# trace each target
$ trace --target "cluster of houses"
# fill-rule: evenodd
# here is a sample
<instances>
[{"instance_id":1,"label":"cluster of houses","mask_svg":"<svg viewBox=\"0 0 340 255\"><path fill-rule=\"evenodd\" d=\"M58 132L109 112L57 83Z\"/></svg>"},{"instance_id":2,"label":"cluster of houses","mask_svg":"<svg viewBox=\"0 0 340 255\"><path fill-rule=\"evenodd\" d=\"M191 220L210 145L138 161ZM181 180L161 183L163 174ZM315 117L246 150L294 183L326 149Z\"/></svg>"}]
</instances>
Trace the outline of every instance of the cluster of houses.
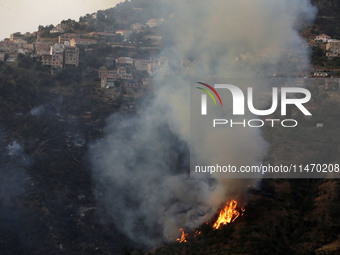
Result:
<instances>
[{"instance_id":1,"label":"cluster of houses","mask_svg":"<svg viewBox=\"0 0 340 255\"><path fill-rule=\"evenodd\" d=\"M333 58L340 57L340 40L334 39L333 39L329 36L325 34L321 34L321 35L316 36L314 40L317 42L325 43L326 49L326 56L329 58Z\"/></svg>"},{"instance_id":2,"label":"cluster of houses","mask_svg":"<svg viewBox=\"0 0 340 255\"><path fill-rule=\"evenodd\" d=\"M116 35L120 35L125 39L123 40L128 40L133 33L135 32L137 33L144 32L146 28L154 28L159 26L163 24L165 20L161 18L159 19L149 19L145 24L137 23L131 25L129 29L118 30L113 28L114 27L108 27L104 29L104 32L93 32L86 34L86 36L93 37L112 37ZM53 34L57 33L61 34L65 33L67 26L67 25L62 23L57 25L57 26L50 30L50 33ZM95 16L97 15L93 16L91 17L97 17Z\"/></svg>"},{"instance_id":3,"label":"cluster of houses","mask_svg":"<svg viewBox=\"0 0 340 255\"><path fill-rule=\"evenodd\" d=\"M128 33L132 34L134 32L138 33L143 32L147 28L154 28L159 26L163 24L166 21L162 18L158 19L150 19L144 24L139 23L135 23L130 26L131 30L126 30L129 32L125 32L125 34ZM125 40L126 36L126 35L123 35ZM120 31L118 31L115 33L120 33Z\"/></svg>"},{"instance_id":4,"label":"cluster of houses","mask_svg":"<svg viewBox=\"0 0 340 255\"><path fill-rule=\"evenodd\" d=\"M65 67L75 67L79 65L79 50L78 46L89 46L97 43L96 39L82 38L79 34L73 33L65 33L60 35L56 38L39 38L39 31L31 34L29 33L24 34L18 33L14 33L10 35L10 38L7 38L0 42L0 61L16 62L18 54L28 55L41 61L42 65L51 67L51 70L59 70ZM29 43L24 39L32 36L37 38L34 43ZM57 29L62 29L61 27L57 27Z\"/></svg>"},{"instance_id":5,"label":"cluster of houses","mask_svg":"<svg viewBox=\"0 0 340 255\"><path fill-rule=\"evenodd\" d=\"M121 35L124 39L124 40L128 40L132 33L139 33L144 32L146 28L153 28L157 27L161 25L165 22L165 20L161 18L162 19L150 19L144 24L139 23L135 23L130 26L130 29L124 30L119 30L115 31L116 36L117 34Z\"/></svg>"},{"instance_id":6,"label":"cluster of houses","mask_svg":"<svg viewBox=\"0 0 340 255\"><path fill-rule=\"evenodd\" d=\"M56 43L50 47L50 51L49 54L42 55L41 57L41 61L42 65L51 67L52 71L59 70L60 70L65 67L75 67L79 65L79 48L77 47L71 46L67 44Z\"/></svg>"},{"instance_id":7,"label":"cluster of houses","mask_svg":"<svg viewBox=\"0 0 340 255\"><path fill-rule=\"evenodd\" d=\"M157 72L161 72L165 75L168 71L168 58L164 57L145 59L133 59L129 57L118 57L115 61L117 69L112 70L108 69L104 66L99 69L99 77L101 80L101 88L107 88L116 87L116 83L118 80L122 81L123 87L129 89L134 88L138 88L141 84L135 80L133 74L127 72L127 70L134 71L147 72L149 76L153 76ZM150 81L148 79L144 79L146 84Z\"/></svg>"},{"instance_id":8,"label":"cluster of houses","mask_svg":"<svg viewBox=\"0 0 340 255\"><path fill-rule=\"evenodd\" d=\"M30 43L29 43L23 38L28 37L32 34L28 33L24 34L26 35L19 33L14 33L10 35L10 38L7 38L0 42L0 61L5 61L7 58L7 61L12 62L16 61L18 53L25 54L32 54L34 51L34 44Z\"/></svg>"},{"instance_id":9,"label":"cluster of houses","mask_svg":"<svg viewBox=\"0 0 340 255\"><path fill-rule=\"evenodd\" d=\"M97 43L97 41L93 39L81 38L79 34L71 33L67 33L65 34L61 34L58 38L58 42L51 45L48 43L38 43L36 50L37 55L41 56L41 61L42 65L46 66L50 66L52 70L59 70L65 67L77 67L79 64L79 48L76 46L87 46L92 45ZM49 51L45 50L49 49Z\"/></svg>"},{"instance_id":10,"label":"cluster of houses","mask_svg":"<svg viewBox=\"0 0 340 255\"><path fill-rule=\"evenodd\" d=\"M42 65L45 66L51 67L52 72L58 70L60 70L65 67L77 67L79 64L79 48L76 46L83 45L90 45L96 43L96 41L89 39L82 38L77 34L70 33L66 34L63 34L58 37L58 42L56 43L50 41L44 42L35 42L35 52L36 56L40 57Z\"/></svg>"},{"instance_id":11,"label":"cluster of houses","mask_svg":"<svg viewBox=\"0 0 340 255\"><path fill-rule=\"evenodd\" d=\"M110 32L109 30L102 32L98 32L90 33L89 36L104 36L108 37L110 36L121 35L125 41L129 40L130 36L134 33L139 33L144 32L146 28L154 28L159 26L163 24L165 21L164 19L150 19L144 24L139 23L135 23L130 26L130 29L116 30L110 28Z\"/></svg>"},{"instance_id":12,"label":"cluster of houses","mask_svg":"<svg viewBox=\"0 0 340 255\"><path fill-rule=\"evenodd\" d=\"M144 32L146 28L154 28L161 25L166 21L163 19L150 19L144 24L136 23L131 25L129 29L121 30L117 30L111 27L107 28L104 32L94 32L86 34L65 33L68 28L68 23L60 23L49 31L52 34L59 35L58 37L44 38L40 37L40 31L32 33L23 34L19 32L11 34L9 39L7 38L0 42L0 61L15 62L19 53L36 58L40 58L43 65L50 66L54 69L59 69L63 66L77 66L79 62L79 50L76 46L89 46L97 43L97 39L111 37L118 35L121 35L125 41L128 40L133 33L137 33ZM162 38L151 38L149 39L158 42ZM31 37L36 38L33 40L28 41L26 40ZM63 54L60 53L62 47L63 49Z\"/></svg>"}]
</instances>

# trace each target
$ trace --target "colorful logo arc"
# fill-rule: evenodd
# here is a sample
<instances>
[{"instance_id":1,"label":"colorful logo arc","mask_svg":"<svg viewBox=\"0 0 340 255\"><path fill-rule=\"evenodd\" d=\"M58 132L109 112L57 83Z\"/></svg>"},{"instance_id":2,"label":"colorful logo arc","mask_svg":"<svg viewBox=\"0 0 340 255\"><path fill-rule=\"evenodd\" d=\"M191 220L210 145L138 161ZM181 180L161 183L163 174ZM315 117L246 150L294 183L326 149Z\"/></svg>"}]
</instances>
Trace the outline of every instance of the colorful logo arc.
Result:
<instances>
[{"instance_id":1,"label":"colorful logo arc","mask_svg":"<svg viewBox=\"0 0 340 255\"><path fill-rule=\"evenodd\" d=\"M221 105L222 107L223 105L221 99L217 91L211 86L205 83L199 82L197 82L197 83L202 85L206 87L212 91L217 97L218 98ZM206 89L199 87L196 88L202 90L205 92L211 97L215 104L216 106L217 104L217 103L214 97L210 91Z\"/></svg>"}]
</instances>

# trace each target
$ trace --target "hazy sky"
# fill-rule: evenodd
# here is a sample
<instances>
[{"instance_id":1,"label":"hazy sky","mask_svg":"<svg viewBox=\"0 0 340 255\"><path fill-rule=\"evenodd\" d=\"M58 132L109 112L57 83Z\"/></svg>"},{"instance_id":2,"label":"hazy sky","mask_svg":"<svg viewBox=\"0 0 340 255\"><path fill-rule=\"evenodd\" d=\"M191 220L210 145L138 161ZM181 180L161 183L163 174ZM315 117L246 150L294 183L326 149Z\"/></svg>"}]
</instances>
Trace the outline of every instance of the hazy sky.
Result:
<instances>
[{"instance_id":1,"label":"hazy sky","mask_svg":"<svg viewBox=\"0 0 340 255\"><path fill-rule=\"evenodd\" d=\"M36 31L39 25L47 25L51 24L56 25L62 20L71 18L78 21L79 17L96 11L113 7L123 0L0 0L0 41L9 36L12 32L31 32Z\"/></svg>"}]
</instances>

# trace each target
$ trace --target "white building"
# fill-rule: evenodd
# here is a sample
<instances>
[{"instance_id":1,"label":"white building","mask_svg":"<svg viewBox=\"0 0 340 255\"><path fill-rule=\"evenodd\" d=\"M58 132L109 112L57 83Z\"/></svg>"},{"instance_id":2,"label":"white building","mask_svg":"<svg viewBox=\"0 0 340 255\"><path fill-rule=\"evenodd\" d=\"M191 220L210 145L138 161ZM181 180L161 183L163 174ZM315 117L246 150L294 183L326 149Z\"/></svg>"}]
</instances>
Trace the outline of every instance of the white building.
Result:
<instances>
[{"instance_id":1,"label":"white building","mask_svg":"<svg viewBox=\"0 0 340 255\"><path fill-rule=\"evenodd\" d=\"M120 57L116 59L116 62L117 66L132 67L133 65L133 59L129 57Z\"/></svg>"},{"instance_id":2,"label":"white building","mask_svg":"<svg viewBox=\"0 0 340 255\"><path fill-rule=\"evenodd\" d=\"M50 48L50 55L52 55L58 53L63 53L64 49L64 44L57 43L53 45Z\"/></svg>"},{"instance_id":3,"label":"white building","mask_svg":"<svg viewBox=\"0 0 340 255\"><path fill-rule=\"evenodd\" d=\"M162 19L149 19L146 24L146 26L148 26L150 28L157 27L163 24L164 23L164 19L160 18Z\"/></svg>"},{"instance_id":4,"label":"white building","mask_svg":"<svg viewBox=\"0 0 340 255\"><path fill-rule=\"evenodd\" d=\"M51 29L50 32L51 34L58 33L64 33L65 32L64 29L55 27L56 28Z\"/></svg>"},{"instance_id":5,"label":"white building","mask_svg":"<svg viewBox=\"0 0 340 255\"><path fill-rule=\"evenodd\" d=\"M327 41L331 39L331 37L325 34L321 34L321 35L316 36L314 40L316 41L314 42L322 42L326 43Z\"/></svg>"}]
</instances>

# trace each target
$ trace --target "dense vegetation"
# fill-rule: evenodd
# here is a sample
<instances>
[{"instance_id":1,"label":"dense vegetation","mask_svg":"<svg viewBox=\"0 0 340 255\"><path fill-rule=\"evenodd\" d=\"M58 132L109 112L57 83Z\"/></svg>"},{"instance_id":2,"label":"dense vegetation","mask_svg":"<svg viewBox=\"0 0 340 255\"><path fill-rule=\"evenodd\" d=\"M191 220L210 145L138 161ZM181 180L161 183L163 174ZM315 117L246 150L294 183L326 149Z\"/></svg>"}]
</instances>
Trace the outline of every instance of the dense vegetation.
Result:
<instances>
[{"instance_id":1,"label":"dense vegetation","mask_svg":"<svg viewBox=\"0 0 340 255\"><path fill-rule=\"evenodd\" d=\"M340 2L336 0L312 0L312 2L318 9L318 14L315 23L314 30L316 34L319 33L325 33L336 39L340 39Z\"/></svg>"}]
</instances>

